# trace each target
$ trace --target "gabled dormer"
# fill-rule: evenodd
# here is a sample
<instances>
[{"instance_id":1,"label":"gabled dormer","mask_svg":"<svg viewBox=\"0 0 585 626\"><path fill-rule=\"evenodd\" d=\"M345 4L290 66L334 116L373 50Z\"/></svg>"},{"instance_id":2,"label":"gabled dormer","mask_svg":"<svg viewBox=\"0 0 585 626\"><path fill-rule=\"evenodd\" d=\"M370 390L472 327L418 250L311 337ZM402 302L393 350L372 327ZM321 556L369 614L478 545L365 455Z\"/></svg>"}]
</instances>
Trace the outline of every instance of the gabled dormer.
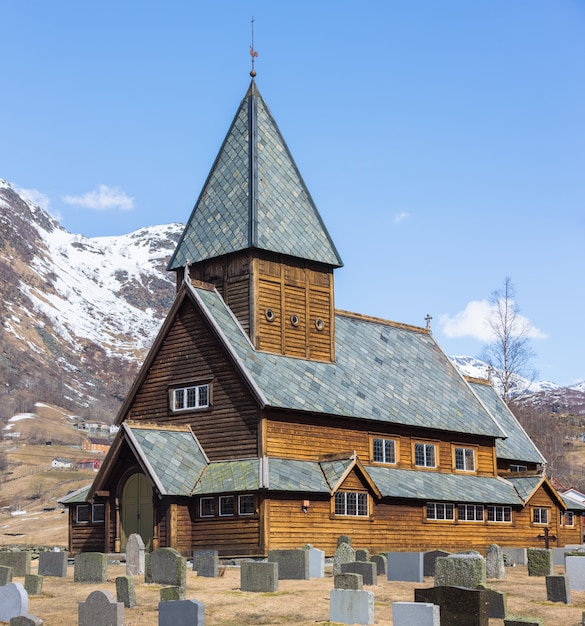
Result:
<instances>
[{"instance_id":1,"label":"gabled dormer","mask_svg":"<svg viewBox=\"0 0 585 626\"><path fill-rule=\"evenodd\" d=\"M167 269L177 272L177 289L188 266L191 279L214 284L244 328L257 349L296 357L330 361L334 360L334 289L333 272L342 262L274 119L252 79L214 163Z\"/></svg>"}]
</instances>

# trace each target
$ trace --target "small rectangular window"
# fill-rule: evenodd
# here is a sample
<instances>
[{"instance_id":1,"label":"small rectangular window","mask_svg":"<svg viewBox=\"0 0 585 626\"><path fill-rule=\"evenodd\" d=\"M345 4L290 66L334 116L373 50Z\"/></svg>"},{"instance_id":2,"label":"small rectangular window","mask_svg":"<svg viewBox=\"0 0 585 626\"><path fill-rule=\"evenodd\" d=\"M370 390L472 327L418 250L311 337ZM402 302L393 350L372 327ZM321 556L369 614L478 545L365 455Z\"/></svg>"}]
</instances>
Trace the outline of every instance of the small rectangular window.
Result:
<instances>
[{"instance_id":1,"label":"small rectangular window","mask_svg":"<svg viewBox=\"0 0 585 626\"><path fill-rule=\"evenodd\" d=\"M533 524L541 524L543 525L548 524L548 509L544 508L539 508L537 507L533 509Z\"/></svg>"},{"instance_id":2,"label":"small rectangular window","mask_svg":"<svg viewBox=\"0 0 585 626\"><path fill-rule=\"evenodd\" d=\"M355 492L336 492L335 497L335 515L366 517L369 515L368 510L368 497L367 493Z\"/></svg>"},{"instance_id":3,"label":"small rectangular window","mask_svg":"<svg viewBox=\"0 0 585 626\"><path fill-rule=\"evenodd\" d=\"M173 389L171 395L171 407L174 412L205 408L209 407L209 384L205 384Z\"/></svg>"},{"instance_id":4,"label":"small rectangular window","mask_svg":"<svg viewBox=\"0 0 585 626\"><path fill-rule=\"evenodd\" d=\"M427 503L426 509L427 515L427 519L432 520L445 520L449 521L454 520L454 505L447 503Z\"/></svg>"},{"instance_id":5,"label":"small rectangular window","mask_svg":"<svg viewBox=\"0 0 585 626\"><path fill-rule=\"evenodd\" d=\"M484 521L484 507L481 505L458 505L458 521L471 521L480 522Z\"/></svg>"},{"instance_id":6,"label":"small rectangular window","mask_svg":"<svg viewBox=\"0 0 585 626\"><path fill-rule=\"evenodd\" d=\"M527 467L526 465L511 464L510 467L510 471L513 472L526 472L528 468Z\"/></svg>"},{"instance_id":7,"label":"small rectangular window","mask_svg":"<svg viewBox=\"0 0 585 626\"><path fill-rule=\"evenodd\" d=\"M94 504L92 507L92 522L105 522L105 505L102 503L99 504Z\"/></svg>"},{"instance_id":8,"label":"small rectangular window","mask_svg":"<svg viewBox=\"0 0 585 626\"><path fill-rule=\"evenodd\" d=\"M474 472L475 470L475 453L473 449L469 448L455 447L455 470Z\"/></svg>"},{"instance_id":9,"label":"small rectangular window","mask_svg":"<svg viewBox=\"0 0 585 626\"><path fill-rule=\"evenodd\" d=\"M574 513L571 511L565 511L563 518L564 518L564 526L574 526Z\"/></svg>"},{"instance_id":10,"label":"small rectangular window","mask_svg":"<svg viewBox=\"0 0 585 626\"><path fill-rule=\"evenodd\" d=\"M435 444L415 443L415 465L422 467L436 467L436 463Z\"/></svg>"},{"instance_id":11,"label":"small rectangular window","mask_svg":"<svg viewBox=\"0 0 585 626\"><path fill-rule=\"evenodd\" d=\"M200 499L200 517L215 517L215 499L212 497L205 497Z\"/></svg>"},{"instance_id":12,"label":"small rectangular window","mask_svg":"<svg viewBox=\"0 0 585 626\"><path fill-rule=\"evenodd\" d=\"M374 462L389 464L396 464L396 444L395 440L389 439L373 439L373 457Z\"/></svg>"},{"instance_id":13,"label":"small rectangular window","mask_svg":"<svg viewBox=\"0 0 585 626\"><path fill-rule=\"evenodd\" d=\"M512 522L512 511L511 507L507 506L497 506L491 505L487 507L487 516L488 522L505 522L507 523Z\"/></svg>"},{"instance_id":14,"label":"small rectangular window","mask_svg":"<svg viewBox=\"0 0 585 626\"><path fill-rule=\"evenodd\" d=\"M86 504L76 505L76 522L79 523L90 522L90 506Z\"/></svg>"},{"instance_id":15,"label":"small rectangular window","mask_svg":"<svg viewBox=\"0 0 585 626\"><path fill-rule=\"evenodd\" d=\"M254 499L254 495L249 494L238 496L238 511L239 515L253 515L255 512Z\"/></svg>"},{"instance_id":16,"label":"small rectangular window","mask_svg":"<svg viewBox=\"0 0 585 626\"><path fill-rule=\"evenodd\" d=\"M235 512L234 509L234 496L220 496L219 501L219 516L233 516Z\"/></svg>"}]
</instances>

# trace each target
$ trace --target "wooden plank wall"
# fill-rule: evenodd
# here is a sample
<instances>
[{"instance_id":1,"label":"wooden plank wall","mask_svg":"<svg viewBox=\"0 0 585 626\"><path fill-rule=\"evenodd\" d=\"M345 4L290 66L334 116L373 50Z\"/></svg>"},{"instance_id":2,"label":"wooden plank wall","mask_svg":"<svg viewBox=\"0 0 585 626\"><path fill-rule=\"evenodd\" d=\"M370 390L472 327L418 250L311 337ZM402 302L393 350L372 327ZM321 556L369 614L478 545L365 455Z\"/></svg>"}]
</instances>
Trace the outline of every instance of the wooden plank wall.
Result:
<instances>
[{"instance_id":1,"label":"wooden plank wall","mask_svg":"<svg viewBox=\"0 0 585 626\"><path fill-rule=\"evenodd\" d=\"M262 554L260 547L260 521L258 516L244 518L222 519L198 519L192 526L192 549L213 549L219 551L220 556L253 556Z\"/></svg>"}]
</instances>

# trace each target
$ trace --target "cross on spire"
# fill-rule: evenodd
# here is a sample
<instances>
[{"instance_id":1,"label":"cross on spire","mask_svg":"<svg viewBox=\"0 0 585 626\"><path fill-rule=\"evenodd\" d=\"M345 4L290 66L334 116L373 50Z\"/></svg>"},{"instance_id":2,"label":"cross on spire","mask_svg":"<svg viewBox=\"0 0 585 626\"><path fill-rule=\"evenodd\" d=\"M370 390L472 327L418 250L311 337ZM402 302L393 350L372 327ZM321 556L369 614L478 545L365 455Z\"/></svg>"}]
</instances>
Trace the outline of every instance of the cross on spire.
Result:
<instances>
[{"instance_id":1,"label":"cross on spire","mask_svg":"<svg viewBox=\"0 0 585 626\"><path fill-rule=\"evenodd\" d=\"M432 317L431 315L427 313L426 317L424 318L426 322L426 327L427 331L431 332L431 323Z\"/></svg>"},{"instance_id":2,"label":"cross on spire","mask_svg":"<svg viewBox=\"0 0 585 626\"><path fill-rule=\"evenodd\" d=\"M253 78L256 76L256 72L254 68L254 64L255 60L258 56L258 52L254 50L254 18L252 17L251 23L252 39L250 47L250 52L252 67L250 74Z\"/></svg>"}]
</instances>

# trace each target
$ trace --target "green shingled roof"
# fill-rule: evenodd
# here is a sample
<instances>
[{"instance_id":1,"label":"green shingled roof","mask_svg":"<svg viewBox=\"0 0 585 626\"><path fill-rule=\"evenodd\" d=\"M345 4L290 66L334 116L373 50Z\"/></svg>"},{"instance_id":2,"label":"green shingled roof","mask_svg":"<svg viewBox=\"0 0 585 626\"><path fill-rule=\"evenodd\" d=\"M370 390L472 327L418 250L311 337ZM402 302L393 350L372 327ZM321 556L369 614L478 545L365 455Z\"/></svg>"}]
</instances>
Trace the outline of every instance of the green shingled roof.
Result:
<instances>
[{"instance_id":1,"label":"green shingled roof","mask_svg":"<svg viewBox=\"0 0 585 626\"><path fill-rule=\"evenodd\" d=\"M209 464L202 473L200 479L192 490L192 495L228 492L236 492L257 490L260 486L260 463L259 459L246 459L244 460L238 460L222 462L214 462Z\"/></svg>"},{"instance_id":2,"label":"green shingled roof","mask_svg":"<svg viewBox=\"0 0 585 626\"><path fill-rule=\"evenodd\" d=\"M193 263L250 248L256 248L323 263L335 267L341 266L342 262L280 132L253 79L242 101L168 267L169 271Z\"/></svg>"}]
</instances>

